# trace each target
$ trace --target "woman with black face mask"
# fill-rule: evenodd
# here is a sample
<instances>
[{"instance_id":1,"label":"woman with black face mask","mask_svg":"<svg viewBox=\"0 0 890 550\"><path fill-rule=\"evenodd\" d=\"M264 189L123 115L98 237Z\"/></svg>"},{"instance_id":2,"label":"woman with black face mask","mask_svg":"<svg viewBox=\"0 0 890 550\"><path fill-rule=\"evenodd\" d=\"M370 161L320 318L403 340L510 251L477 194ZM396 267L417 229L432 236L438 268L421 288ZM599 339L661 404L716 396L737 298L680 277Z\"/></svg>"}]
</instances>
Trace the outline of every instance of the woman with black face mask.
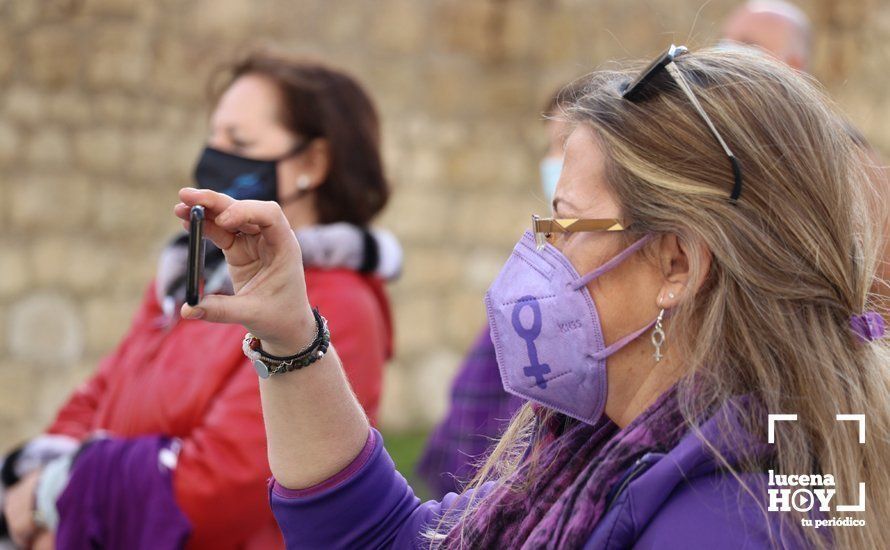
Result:
<instances>
[{"instance_id":1,"label":"woman with black face mask","mask_svg":"<svg viewBox=\"0 0 890 550\"><path fill-rule=\"evenodd\" d=\"M46 432L11 455L4 469L7 519L12 537L24 546L53 537L60 547L151 548L275 548L283 545L269 507L266 481L270 475L256 373L242 352L243 328L181 318L187 236L176 237L162 254L159 269L122 344L102 362L96 374L73 394ZM338 350L357 398L372 422L376 419L384 362L392 353L390 313L382 281L398 276L402 253L392 234L367 227L387 202L389 190L381 164L377 115L369 98L357 82L342 72L314 63L298 62L268 54L254 54L227 69L211 118L209 140L194 169L196 184L237 198L279 202L303 247L308 293L338 339ZM203 301L210 303L233 289L222 253L208 242Z\"/></svg>"}]
</instances>

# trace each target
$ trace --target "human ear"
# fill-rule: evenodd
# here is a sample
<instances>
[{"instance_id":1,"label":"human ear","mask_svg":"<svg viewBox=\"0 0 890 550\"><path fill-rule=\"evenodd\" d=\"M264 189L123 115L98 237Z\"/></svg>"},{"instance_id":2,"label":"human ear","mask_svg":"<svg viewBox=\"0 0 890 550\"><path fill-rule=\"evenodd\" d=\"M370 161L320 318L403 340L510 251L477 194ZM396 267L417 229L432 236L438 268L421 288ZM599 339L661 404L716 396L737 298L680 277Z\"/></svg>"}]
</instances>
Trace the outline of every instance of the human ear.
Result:
<instances>
[{"instance_id":1,"label":"human ear","mask_svg":"<svg viewBox=\"0 0 890 550\"><path fill-rule=\"evenodd\" d=\"M659 291L657 301L658 306L663 309L669 309L675 307L695 294L703 286L710 268L712 257L710 252L705 243L697 239L684 238L674 234L666 234L661 237L657 247L657 261L663 277L663 283Z\"/></svg>"},{"instance_id":2,"label":"human ear","mask_svg":"<svg viewBox=\"0 0 890 550\"><path fill-rule=\"evenodd\" d=\"M300 175L305 177L308 180L310 189L314 189L323 183L327 178L331 166L330 149L328 141L322 138L315 138L303 154L298 157L299 166L298 168Z\"/></svg>"}]
</instances>

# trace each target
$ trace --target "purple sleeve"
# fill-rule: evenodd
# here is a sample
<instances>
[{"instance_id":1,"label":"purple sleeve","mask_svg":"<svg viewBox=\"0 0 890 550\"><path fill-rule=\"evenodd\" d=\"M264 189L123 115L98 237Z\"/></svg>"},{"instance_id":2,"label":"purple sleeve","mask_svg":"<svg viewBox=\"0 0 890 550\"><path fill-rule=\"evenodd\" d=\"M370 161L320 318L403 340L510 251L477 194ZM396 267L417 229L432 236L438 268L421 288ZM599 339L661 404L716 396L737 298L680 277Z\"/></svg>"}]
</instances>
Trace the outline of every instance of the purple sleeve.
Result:
<instances>
[{"instance_id":1,"label":"purple sleeve","mask_svg":"<svg viewBox=\"0 0 890 550\"><path fill-rule=\"evenodd\" d=\"M421 535L427 528L434 527L442 512L457 513L463 510L470 498L470 492L463 495L449 494L440 502L433 501L421 503L402 476L396 471L394 463L384 448L381 434L372 429L367 443L361 453L346 469L317 486L300 490L289 490L277 484L274 480L270 482L270 497L272 509L288 548L419 548L425 545ZM489 486L483 486L482 490L487 492Z\"/></svg>"},{"instance_id":2,"label":"purple sleeve","mask_svg":"<svg viewBox=\"0 0 890 550\"><path fill-rule=\"evenodd\" d=\"M176 444L168 438L157 436L147 436L132 439L114 438L100 439L86 444L77 457L72 467L67 485L57 502L60 521L56 536L56 548L87 548L170 549L182 548L190 532L190 524L177 506L172 489L171 473L167 466L172 460L161 460L172 452L169 447Z\"/></svg>"}]
</instances>

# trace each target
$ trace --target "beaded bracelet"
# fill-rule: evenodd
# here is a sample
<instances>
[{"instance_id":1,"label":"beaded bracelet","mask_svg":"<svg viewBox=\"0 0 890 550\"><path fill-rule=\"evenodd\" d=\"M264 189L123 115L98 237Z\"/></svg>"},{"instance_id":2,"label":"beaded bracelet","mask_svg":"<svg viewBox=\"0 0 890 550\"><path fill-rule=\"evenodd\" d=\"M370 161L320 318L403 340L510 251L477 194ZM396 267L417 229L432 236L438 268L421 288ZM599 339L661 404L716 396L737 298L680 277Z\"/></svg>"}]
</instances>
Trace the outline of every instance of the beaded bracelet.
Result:
<instances>
[{"instance_id":1,"label":"beaded bracelet","mask_svg":"<svg viewBox=\"0 0 890 550\"><path fill-rule=\"evenodd\" d=\"M264 379L268 378L273 375L300 369L308 366L322 358L328 350L330 343L330 335L326 319L319 313L317 308L312 309L316 324L316 334L313 340L306 348L291 356L281 357L270 355L262 350L260 339L249 333L246 334L243 342L242 349L246 357L251 360L258 375Z\"/></svg>"}]
</instances>

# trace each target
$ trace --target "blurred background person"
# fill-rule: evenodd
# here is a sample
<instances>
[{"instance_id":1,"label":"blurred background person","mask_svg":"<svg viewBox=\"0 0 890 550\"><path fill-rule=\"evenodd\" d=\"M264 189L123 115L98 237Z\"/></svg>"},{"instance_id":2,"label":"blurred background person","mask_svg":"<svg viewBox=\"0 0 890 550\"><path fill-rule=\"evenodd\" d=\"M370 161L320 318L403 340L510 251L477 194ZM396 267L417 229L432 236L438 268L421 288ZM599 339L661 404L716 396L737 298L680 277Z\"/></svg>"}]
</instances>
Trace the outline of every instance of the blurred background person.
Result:
<instances>
[{"instance_id":1,"label":"blurred background person","mask_svg":"<svg viewBox=\"0 0 890 550\"><path fill-rule=\"evenodd\" d=\"M742 4L731 13L724 24L720 46L726 48L742 47L754 49L768 54L797 70L810 72L812 66L813 48L813 34L811 22L805 13L793 3L776 0L756 0ZM847 121L846 125L854 140L860 145L866 166L871 176L870 180L874 188L869 197L876 214L875 219L881 220L884 230L882 261L879 266L874 290L879 300L878 308L890 324L890 171L879 153L856 127Z\"/></svg>"},{"instance_id":2,"label":"blurred background person","mask_svg":"<svg viewBox=\"0 0 890 550\"><path fill-rule=\"evenodd\" d=\"M565 85L552 93L543 110L545 130L548 139L547 149L539 164L541 187L546 205L550 208L553 199L557 183L562 172L564 152L566 140L571 130L571 126L560 114L563 107L570 105L583 89L584 81L582 77Z\"/></svg>"},{"instance_id":3,"label":"blurred background person","mask_svg":"<svg viewBox=\"0 0 890 550\"><path fill-rule=\"evenodd\" d=\"M752 46L762 50L795 69L808 72L811 66L812 44L812 31L809 19L803 11L791 3L780 1L759 0L745 3L736 8L729 16L723 26L722 39L725 45L735 44Z\"/></svg>"},{"instance_id":4,"label":"blurred background person","mask_svg":"<svg viewBox=\"0 0 890 550\"><path fill-rule=\"evenodd\" d=\"M187 236L175 239L163 252L156 278L150 283L127 335L115 351L102 361L94 376L73 393L44 434L11 454L4 467L4 480L12 485L5 496L5 514L12 537L19 545L44 544L55 530L60 548L175 548L273 548L283 545L267 503L268 460L255 371L241 351L242 328L179 318L179 309L184 299ZM309 255L306 262L308 294L329 320L354 391L370 420L376 422L384 363L393 354L390 312L382 278L397 276L402 259L398 244L388 232L366 229L388 200L389 190L380 155L379 125L375 108L360 84L339 69L260 51L225 69L211 118L209 139L195 169L196 184L245 199L278 201ZM205 294L233 292L221 251L208 245Z\"/></svg>"},{"instance_id":5,"label":"blurred background person","mask_svg":"<svg viewBox=\"0 0 890 550\"><path fill-rule=\"evenodd\" d=\"M459 492L476 474L491 446L495 443L523 403L523 399L506 392L502 383L488 323L480 332L463 361L451 385L447 410L445 415L432 431L417 465L417 473L436 499L450 492ZM583 89L584 79L577 79L553 93L544 108L544 127L548 139L546 152L540 162L540 184L544 199L549 209L561 173L566 139L571 127L564 117L558 116L563 107L571 104Z\"/></svg>"}]
</instances>

